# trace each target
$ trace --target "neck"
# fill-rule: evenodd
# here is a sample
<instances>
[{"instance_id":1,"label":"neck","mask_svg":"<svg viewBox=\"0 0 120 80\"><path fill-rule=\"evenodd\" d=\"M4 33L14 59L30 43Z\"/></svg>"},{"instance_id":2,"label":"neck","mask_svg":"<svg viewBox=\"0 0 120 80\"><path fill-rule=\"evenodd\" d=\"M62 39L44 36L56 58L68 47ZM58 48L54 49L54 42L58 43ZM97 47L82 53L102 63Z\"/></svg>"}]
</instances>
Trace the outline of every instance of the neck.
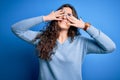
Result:
<instances>
[{"instance_id":1,"label":"neck","mask_svg":"<svg viewBox=\"0 0 120 80\"><path fill-rule=\"evenodd\" d=\"M68 35L68 30L61 30L58 38L59 42L62 43L63 43L68 37L67 33Z\"/></svg>"}]
</instances>

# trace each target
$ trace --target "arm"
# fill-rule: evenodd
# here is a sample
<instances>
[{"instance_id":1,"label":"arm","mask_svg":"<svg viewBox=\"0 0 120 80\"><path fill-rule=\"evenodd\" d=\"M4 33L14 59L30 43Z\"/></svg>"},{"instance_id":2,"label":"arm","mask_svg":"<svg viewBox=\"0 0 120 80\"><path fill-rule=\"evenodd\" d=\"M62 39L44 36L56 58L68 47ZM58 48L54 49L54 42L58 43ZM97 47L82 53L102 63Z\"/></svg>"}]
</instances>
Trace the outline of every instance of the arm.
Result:
<instances>
[{"instance_id":1,"label":"arm","mask_svg":"<svg viewBox=\"0 0 120 80\"><path fill-rule=\"evenodd\" d=\"M39 32L30 30L30 28L44 21L47 22L47 21L56 20L61 20L60 16L64 13L63 12L62 10L57 10L59 11L51 12L49 15L45 16L40 16L36 17L23 20L12 25L12 31L19 37L24 40L33 44L37 44L36 41L33 41L37 35L37 34L41 33Z\"/></svg>"},{"instance_id":2,"label":"arm","mask_svg":"<svg viewBox=\"0 0 120 80\"><path fill-rule=\"evenodd\" d=\"M116 47L115 44L109 37L99 30L92 26L90 26L86 31L93 39L94 40L88 39L86 39L85 42L85 48L87 53L109 53L113 51Z\"/></svg>"},{"instance_id":3,"label":"arm","mask_svg":"<svg viewBox=\"0 0 120 80\"><path fill-rule=\"evenodd\" d=\"M14 33L19 37L26 41L31 43L34 44L34 42L33 41L39 32L30 30L29 29L34 26L42 22L43 22L43 17L42 16L38 16L38 17L31 18L20 21L14 24L13 24L11 28Z\"/></svg>"},{"instance_id":4,"label":"arm","mask_svg":"<svg viewBox=\"0 0 120 80\"><path fill-rule=\"evenodd\" d=\"M93 39L93 40L85 38L83 42L84 42L84 51L87 53L105 53L112 52L115 48L116 47L114 43L109 37L99 30L94 27L88 23L84 22L81 18L80 20L76 18L73 16L69 16L67 17L70 22L72 22L69 24L78 28L80 28L86 31Z\"/></svg>"}]
</instances>

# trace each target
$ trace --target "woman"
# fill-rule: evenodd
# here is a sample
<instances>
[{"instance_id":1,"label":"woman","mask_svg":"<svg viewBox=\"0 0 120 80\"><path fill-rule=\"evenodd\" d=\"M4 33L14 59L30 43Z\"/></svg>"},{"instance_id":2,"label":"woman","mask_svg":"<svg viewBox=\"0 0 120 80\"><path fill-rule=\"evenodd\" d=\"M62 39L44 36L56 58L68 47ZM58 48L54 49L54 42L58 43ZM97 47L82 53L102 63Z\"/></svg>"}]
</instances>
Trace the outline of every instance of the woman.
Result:
<instances>
[{"instance_id":1,"label":"woman","mask_svg":"<svg viewBox=\"0 0 120 80\"><path fill-rule=\"evenodd\" d=\"M112 52L115 48L115 45L113 41L107 36L104 33L97 29L89 23L85 22L81 19L79 19L75 10L74 7L69 4L64 4L56 11L51 12L49 15L44 16L40 16L28 19L26 19L17 23L13 25L12 26L12 31L19 37L25 40L26 41L31 43L35 45L38 51L39 61L39 68L40 66L39 73L39 79L37 80L82 80L81 71L81 69L82 61L85 55L91 53L108 53ZM41 32L37 31L34 31L30 30L30 28L42 22L48 22L48 25L47 25L45 30ZM93 39L89 39L81 36L78 30L78 29L82 29L86 31Z\"/></svg>"}]
</instances>

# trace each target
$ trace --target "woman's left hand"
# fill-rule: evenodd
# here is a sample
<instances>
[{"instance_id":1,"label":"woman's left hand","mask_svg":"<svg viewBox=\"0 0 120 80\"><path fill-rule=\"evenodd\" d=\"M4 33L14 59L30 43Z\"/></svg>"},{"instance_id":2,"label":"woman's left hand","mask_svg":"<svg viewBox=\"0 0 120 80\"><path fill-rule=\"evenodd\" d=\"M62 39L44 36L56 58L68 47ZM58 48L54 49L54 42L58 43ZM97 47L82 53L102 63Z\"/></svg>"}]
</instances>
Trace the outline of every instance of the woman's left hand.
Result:
<instances>
[{"instance_id":1,"label":"woman's left hand","mask_svg":"<svg viewBox=\"0 0 120 80\"><path fill-rule=\"evenodd\" d=\"M76 18L73 16L67 16L67 19L71 22L67 24L70 24L68 25L74 26L79 28L83 28L82 29L85 27L85 23L81 18L80 20Z\"/></svg>"}]
</instances>

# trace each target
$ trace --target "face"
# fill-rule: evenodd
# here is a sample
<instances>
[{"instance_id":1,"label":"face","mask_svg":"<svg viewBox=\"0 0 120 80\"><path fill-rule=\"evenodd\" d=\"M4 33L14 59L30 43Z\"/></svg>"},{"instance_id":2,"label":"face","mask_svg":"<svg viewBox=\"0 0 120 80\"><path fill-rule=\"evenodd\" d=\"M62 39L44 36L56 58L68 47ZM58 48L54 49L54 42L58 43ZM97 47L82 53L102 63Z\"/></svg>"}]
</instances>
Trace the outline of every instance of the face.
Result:
<instances>
[{"instance_id":1,"label":"face","mask_svg":"<svg viewBox=\"0 0 120 80\"><path fill-rule=\"evenodd\" d=\"M58 24L62 30L63 29L68 30L70 27L71 26L67 23L70 23L67 18L67 16L69 16L74 15L72 13L72 9L68 7L64 7L62 10L64 11L64 15L62 16L62 20L58 21Z\"/></svg>"}]
</instances>

